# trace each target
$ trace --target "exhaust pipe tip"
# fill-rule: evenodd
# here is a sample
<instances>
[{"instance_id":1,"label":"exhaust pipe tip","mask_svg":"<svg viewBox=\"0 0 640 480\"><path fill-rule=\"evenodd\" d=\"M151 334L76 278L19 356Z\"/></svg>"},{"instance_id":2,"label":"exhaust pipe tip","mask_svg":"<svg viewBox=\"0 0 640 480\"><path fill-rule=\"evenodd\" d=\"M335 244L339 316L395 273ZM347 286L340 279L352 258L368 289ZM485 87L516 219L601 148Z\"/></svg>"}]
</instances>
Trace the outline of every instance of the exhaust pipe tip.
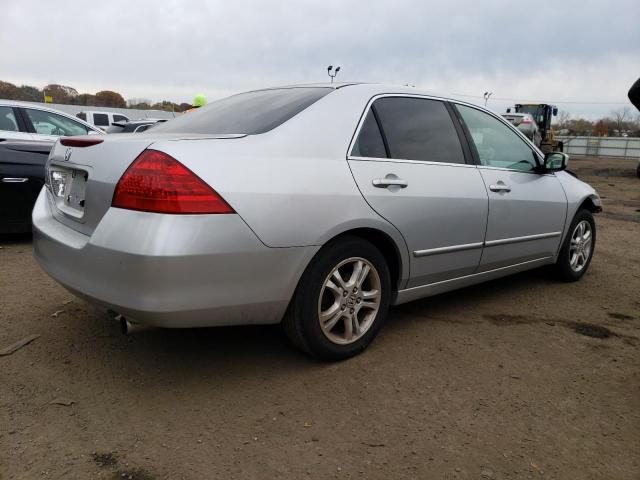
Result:
<instances>
[{"instance_id":1,"label":"exhaust pipe tip","mask_svg":"<svg viewBox=\"0 0 640 480\"><path fill-rule=\"evenodd\" d=\"M137 323L132 322L125 318L122 314L118 314L115 318L120 324L122 334L127 336L145 330L149 329L151 327Z\"/></svg>"}]
</instances>

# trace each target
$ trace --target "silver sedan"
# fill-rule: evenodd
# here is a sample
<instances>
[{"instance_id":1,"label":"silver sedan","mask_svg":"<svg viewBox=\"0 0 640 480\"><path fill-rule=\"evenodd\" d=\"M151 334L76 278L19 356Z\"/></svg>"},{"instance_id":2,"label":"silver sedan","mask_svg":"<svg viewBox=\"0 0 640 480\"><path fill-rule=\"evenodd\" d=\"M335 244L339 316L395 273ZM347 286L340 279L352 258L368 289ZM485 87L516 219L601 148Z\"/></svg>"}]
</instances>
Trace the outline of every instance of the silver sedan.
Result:
<instances>
[{"instance_id":1,"label":"silver sedan","mask_svg":"<svg viewBox=\"0 0 640 480\"><path fill-rule=\"evenodd\" d=\"M324 84L266 89L231 96L136 135L74 137L58 140L47 163L47 181L33 211L35 256L44 270L72 292L130 322L165 327L189 327L281 323L295 345L318 358L337 360L361 352L379 332L390 306L545 265L553 265L560 279L573 282L584 276L593 255L597 231L592 214L602 207L595 190L564 171L568 157L560 152L544 155L503 118L477 106L424 93L414 88L363 84Z\"/></svg>"}]
</instances>

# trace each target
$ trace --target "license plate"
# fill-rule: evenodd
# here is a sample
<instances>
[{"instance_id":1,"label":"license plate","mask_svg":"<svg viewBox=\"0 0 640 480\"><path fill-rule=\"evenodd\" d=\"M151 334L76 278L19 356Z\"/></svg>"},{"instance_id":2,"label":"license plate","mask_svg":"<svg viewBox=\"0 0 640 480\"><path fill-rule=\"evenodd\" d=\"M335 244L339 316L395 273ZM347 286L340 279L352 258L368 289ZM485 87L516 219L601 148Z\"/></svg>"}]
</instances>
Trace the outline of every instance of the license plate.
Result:
<instances>
[{"instance_id":1,"label":"license plate","mask_svg":"<svg viewBox=\"0 0 640 480\"><path fill-rule=\"evenodd\" d=\"M57 207L62 211L77 217L83 215L85 204L85 190L88 177L88 173L84 170L59 167L54 165L50 167L50 180L51 190Z\"/></svg>"}]
</instances>

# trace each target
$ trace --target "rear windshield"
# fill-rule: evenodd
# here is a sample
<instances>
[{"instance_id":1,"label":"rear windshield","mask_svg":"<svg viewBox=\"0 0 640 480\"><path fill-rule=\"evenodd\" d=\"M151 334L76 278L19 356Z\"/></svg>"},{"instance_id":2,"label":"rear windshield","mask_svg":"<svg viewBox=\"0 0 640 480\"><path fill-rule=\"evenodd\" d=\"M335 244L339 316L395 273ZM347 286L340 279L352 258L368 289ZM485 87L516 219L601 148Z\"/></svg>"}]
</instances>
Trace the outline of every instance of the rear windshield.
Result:
<instances>
[{"instance_id":1,"label":"rear windshield","mask_svg":"<svg viewBox=\"0 0 640 480\"><path fill-rule=\"evenodd\" d=\"M296 87L248 92L239 94L213 102L203 107L191 111L163 124L154 127L153 132L180 133L219 134L257 134L264 133L277 127L305 109L318 100L331 92L332 88L320 87Z\"/></svg>"}]
</instances>

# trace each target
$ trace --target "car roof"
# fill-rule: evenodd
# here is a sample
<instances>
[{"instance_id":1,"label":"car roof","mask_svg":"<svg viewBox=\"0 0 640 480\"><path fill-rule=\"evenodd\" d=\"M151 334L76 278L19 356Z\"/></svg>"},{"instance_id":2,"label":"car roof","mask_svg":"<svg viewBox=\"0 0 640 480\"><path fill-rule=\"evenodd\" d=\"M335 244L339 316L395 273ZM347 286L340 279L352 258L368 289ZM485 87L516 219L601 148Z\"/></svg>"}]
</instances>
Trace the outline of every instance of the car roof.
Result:
<instances>
[{"instance_id":1,"label":"car roof","mask_svg":"<svg viewBox=\"0 0 640 480\"><path fill-rule=\"evenodd\" d=\"M6 106L19 107L32 109L44 111L54 113L74 120L86 126L91 128L94 132L105 133L93 125L75 116L62 111L51 108L46 107L41 105L30 102L9 100L0 100L0 106Z\"/></svg>"}]
</instances>

